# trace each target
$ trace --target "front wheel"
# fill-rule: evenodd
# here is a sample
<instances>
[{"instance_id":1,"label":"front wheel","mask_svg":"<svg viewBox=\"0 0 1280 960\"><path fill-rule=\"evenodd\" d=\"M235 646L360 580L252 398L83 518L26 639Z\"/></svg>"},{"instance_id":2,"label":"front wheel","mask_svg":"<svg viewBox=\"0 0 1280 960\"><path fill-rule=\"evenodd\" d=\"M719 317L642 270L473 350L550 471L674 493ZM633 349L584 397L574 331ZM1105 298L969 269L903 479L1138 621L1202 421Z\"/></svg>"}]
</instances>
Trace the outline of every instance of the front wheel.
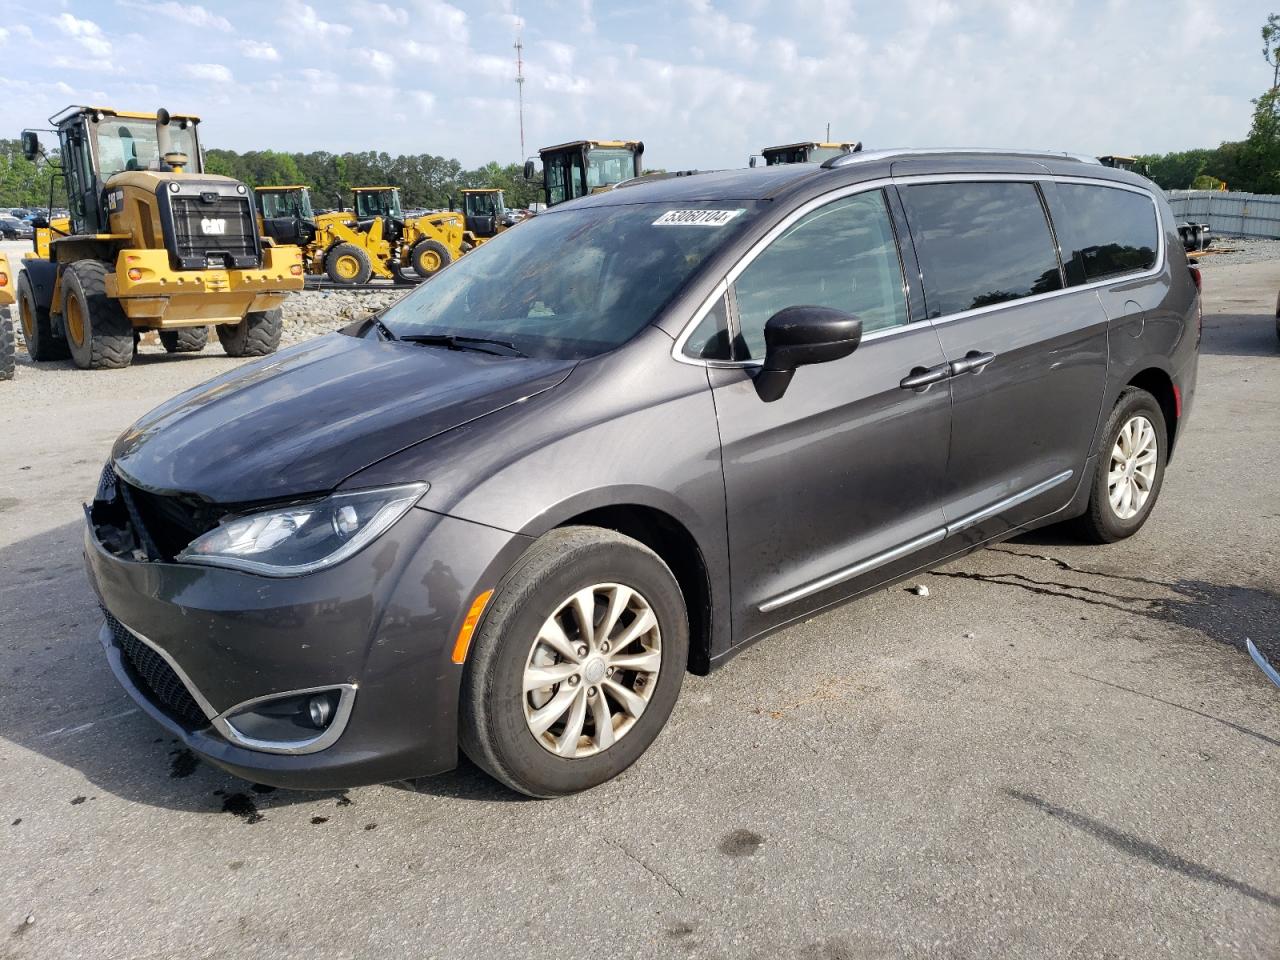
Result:
<instances>
[{"instance_id":1,"label":"front wheel","mask_svg":"<svg viewBox=\"0 0 1280 960\"><path fill-rule=\"evenodd\" d=\"M277 349L281 338L283 321L281 308L249 313L236 325L220 325L216 328L219 340L226 354L232 357L257 357L269 355Z\"/></svg>"},{"instance_id":2,"label":"front wheel","mask_svg":"<svg viewBox=\"0 0 1280 960\"><path fill-rule=\"evenodd\" d=\"M368 282L372 272L372 266L368 252L352 243L346 242L337 245L326 256L326 272L330 280L335 283L356 285Z\"/></svg>"},{"instance_id":3,"label":"front wheel","mask_svg":"<svg viewBox=\"0 0 1280 960\"><path fill-rule=\"evenodd\" d=\"M1097 463L1087 512L1077 520L1077 528L1085 538L1098 543L1109 543L1132 536L1144 525L1157 500L1162 484L1167 455L1168 432L1161 406L1149 392L1131 386L1122 392L1104 429L1103 444Z\"/></svg>"},{"instance_id":4,"label":"front wheel","mask_svg":"<svg viewBox=\"0 0 1280 960\"><path fill-rule=\"evenodd\" d=\"M411 260L414 270L421 278L425 279L433 275L446 266L452 261L452 257L447 247L437 241L430 239L423 239L414 246L411 253Z\"/></svg>"},{"instance_id":5,"label":"front wheel","mask_svg":"<svg viewBox=\"0 0 1280 960\"><path fill-rule=\"evenodd\" d=\"M489 606L471 648L464 673L460 710L460 743L470 759L508 787L532 797L556 797L589 789L617 776L638 759L660 734L678 697L688 657L688 618L680 588L667 565L651 550L631 538L597 527L567 527L547 533L526 552Z\"/></svg>"}]
</instances>

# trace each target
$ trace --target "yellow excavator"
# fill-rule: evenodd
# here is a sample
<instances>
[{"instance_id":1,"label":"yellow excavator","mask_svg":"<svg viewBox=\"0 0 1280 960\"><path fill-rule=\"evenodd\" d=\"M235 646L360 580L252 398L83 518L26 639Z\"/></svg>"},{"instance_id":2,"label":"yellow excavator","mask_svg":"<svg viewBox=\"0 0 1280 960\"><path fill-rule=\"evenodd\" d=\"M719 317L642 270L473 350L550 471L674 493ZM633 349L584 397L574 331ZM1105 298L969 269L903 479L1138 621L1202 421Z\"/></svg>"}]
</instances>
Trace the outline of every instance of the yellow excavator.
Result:
<instances>
[{"instance_id":1,"label":"yellow excavator","mask_svg":"<svg viewBox=\"0 0 1280 960\"><path fill-rule=\"evenodd\" d=\"M419 279L429 277L466 251L464 220L458 213L444 212L409 218L403 216L398 187L362 187L354 189L354 212L337 211L316 215L312 209L309 187L302 185L256 187L255 196L260 232L278 242L297 243L302 249L309 274L326 276L338 284L362 284L373 278L411 280L405 268L410 266Z\"/></svg>"},{"instance_id":2,"label":"yellow excavator","mask_svg":"<svg viewBox=\"0 0 1280 960\"><path fill-rule=\"evenodd\" d=\"M119 111L105 107L71 106L49 119L58 139L70 218L37 220L33 245L15 287L27 350L36 361L70 357L82 369L120 368L131 364L139 333L154 329L170 353L203 350L212 325L227 355L242 357L267 355L277 349L282 331L281 303L305 282L300 248L264 241L257 230L248 188L232 178L205 173L195 116ZM33 161L43 154L36 130L22 132L23 155Z\"/></svg>"},{"instance_id":3,"label":"yellow excavator","mask_svg":"<svg viewBox=\"0 0 1280 960\"><path fill-rule=\"evenodd\" d=\"M539 149L542 168L544 201L547 207L582 196L607 190L626 180L641 176L644 142L631 140L579 140ZM533 159L525 161L524 174L526 180L536 179L536 169Z\"/></svg>"},{"instance_id":4,"label":"yellow excavator","mask_svg":"<svg viewBox=\"0 0 1280 960\"><path fill-rule=\"evenodd\" d=\"M862 148L862 142L803 142L762 148L761 155L766 165L814 162L823 162L829 159L846 154L860 152ZM751 167L756 167L757 156L753 156L748 160Z\"/></svg>"}]
</instances>

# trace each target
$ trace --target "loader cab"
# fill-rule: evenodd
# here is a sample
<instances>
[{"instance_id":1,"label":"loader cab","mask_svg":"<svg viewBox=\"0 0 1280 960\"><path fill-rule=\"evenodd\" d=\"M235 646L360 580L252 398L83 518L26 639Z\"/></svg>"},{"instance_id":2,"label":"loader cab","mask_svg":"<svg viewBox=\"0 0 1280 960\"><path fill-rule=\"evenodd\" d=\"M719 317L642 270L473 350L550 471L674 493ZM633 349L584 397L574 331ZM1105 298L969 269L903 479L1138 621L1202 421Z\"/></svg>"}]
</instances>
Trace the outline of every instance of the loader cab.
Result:
<instances>
[{"instance_id":1,"label":"loader cab","mask_svg":"<svg viewBox=\"0 0 1280 960\"><path fill-rule=\"evenodd\" d=\"M255 189L255 201L261 234L280 244L308 245L314 240L316 233L315 216L311 203L309 187L301 185L261 187Z\"/></svg>"},{"instance_id":2,"label":"loader cab","mask_svg":"<svg viewBox=\"0 0 1280 960\"><path fill-rule=\"evenodd\" d=\"M481 240L491 238L504 229L502 219L506 212L504 193L501 189L486 188L484 189L465 189L460 191L466 231Z\"/></svg>"},{"instance_id":3,"label":"loader cab","mask_svg":"<svg viewBox=\"0 0 1280 960\"><path fill-rule=\"evenodd\" d=\"M639 176L642 171L641 161L644 145L639 141L602 141L580 140L545 148L538 151L542 162L545 204L549 207L568 200L609 189L624 181ZM526 163L526 177L531 178L534 174L532 160Z\"/></svg>"},{"instance_id":4,"label":"loader cab","mask_svg":"<svg viewBox=\"0 0 1280 960\"><path fill-rule=\"evenodd\" d=\"M766 166L795 163L822 162L841 155L862 151L862 142L803 142L763 148L761 154ZM749 166L756 166L756 157L752 156L749 161Z\"/></svg>"},{"instance_id":5,"label":"loader cab","mask_svg":"<svg viewBox=\"0 0 1280 960\"><path fill-rule=\"evenodd\" d=\"M204 169L197 131L199 117L171 115L164 111L154 114L115 111L104 107L71 106L49 119L58 137L72 232L76 234L107 233L108 207L105 187L116 174L135 171L202 173ZM23 131L24 154L38 154L41 148L34 131Z\"/></svg>"},{"instance_id":6,"label":"loader cab","mask_svg":"<svg viewBox=\"0 0 1280 960\"><path fill-rule=\"evenodd\" d=\"M1098 156L1098 162L1104 166L1133 172L1143 176L1149 176L1149 165L1136 157L1115 155Z\"/></svg>"},{"instance_id":7,"label":"loader cab","mask_svg":"<svg viewBox=\"0 0 1280 960\"><path fill-rule=\"evenodd\" d=\"M404 221L404 216L398 187L365 187L354 189L354 208L356 219L362 223L380 217L388 218L397 221Z\"/></svg>"}]
</instances>

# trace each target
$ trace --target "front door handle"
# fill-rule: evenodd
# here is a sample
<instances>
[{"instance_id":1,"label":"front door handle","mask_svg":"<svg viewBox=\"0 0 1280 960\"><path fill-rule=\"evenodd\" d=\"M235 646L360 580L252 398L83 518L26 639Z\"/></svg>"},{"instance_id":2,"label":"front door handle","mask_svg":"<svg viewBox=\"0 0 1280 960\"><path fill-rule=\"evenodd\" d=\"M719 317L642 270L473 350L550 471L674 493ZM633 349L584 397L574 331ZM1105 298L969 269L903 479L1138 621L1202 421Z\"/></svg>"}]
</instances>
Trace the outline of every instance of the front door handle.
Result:
<instances>
[{"instance_id":1,"label":"front door handle","mask_svg":"<svg viewBox=\"0 0 1280 960\"><path fill-rule=\"evenodd\" d=\"M950 376L957 376L967 373L979 371L996 358L996 354L991 352L981 352L976 351L970 351L962 358L950 363Z\"/></svg>"},{"instance_id":2,"label":"front door handle","mask_svg":"<svg viewBox=\"0 0 1280 960\"><path fill-rule=\"evenodd\" d=\"M909 375L900 381L900 388L925 392L932 384L946 380L953 375L950 364L944 364L926 368L921 366L914 367Z\"/></svg>"}]
</instances>

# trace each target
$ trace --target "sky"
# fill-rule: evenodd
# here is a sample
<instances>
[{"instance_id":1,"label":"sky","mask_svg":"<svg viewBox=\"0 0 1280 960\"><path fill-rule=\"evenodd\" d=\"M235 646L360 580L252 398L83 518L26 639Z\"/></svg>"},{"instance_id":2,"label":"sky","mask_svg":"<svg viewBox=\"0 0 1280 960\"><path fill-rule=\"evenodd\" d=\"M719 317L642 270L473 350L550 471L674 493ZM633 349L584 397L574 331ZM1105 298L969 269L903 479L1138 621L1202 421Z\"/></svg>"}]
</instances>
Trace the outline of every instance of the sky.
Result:
<instances>
[{"instance_id":1,"label":"sky","mask_svg":"<svg viewBox=\"0 0 1280 960\"><path fill-rule=\"evenodd\" d=\"M825 138L863 141L867 148L950 146L1031 147L1095 154L1164 152L1244 138L1254 98L1271 82L1258 35L1270 4L1251 0L790 0L618 0L457 0L309 0L207 0L202 4L171 0L0 0L0 136L12 137L72 102L199 114L206 148L429 153L458 158L466 167L520 161L541 146L582 138L643 139L646 166L673 169L739 167L766 145ZM521 153L514 44L518 29L523 40L525 149Z\"/></svg>"}]
</instances>

